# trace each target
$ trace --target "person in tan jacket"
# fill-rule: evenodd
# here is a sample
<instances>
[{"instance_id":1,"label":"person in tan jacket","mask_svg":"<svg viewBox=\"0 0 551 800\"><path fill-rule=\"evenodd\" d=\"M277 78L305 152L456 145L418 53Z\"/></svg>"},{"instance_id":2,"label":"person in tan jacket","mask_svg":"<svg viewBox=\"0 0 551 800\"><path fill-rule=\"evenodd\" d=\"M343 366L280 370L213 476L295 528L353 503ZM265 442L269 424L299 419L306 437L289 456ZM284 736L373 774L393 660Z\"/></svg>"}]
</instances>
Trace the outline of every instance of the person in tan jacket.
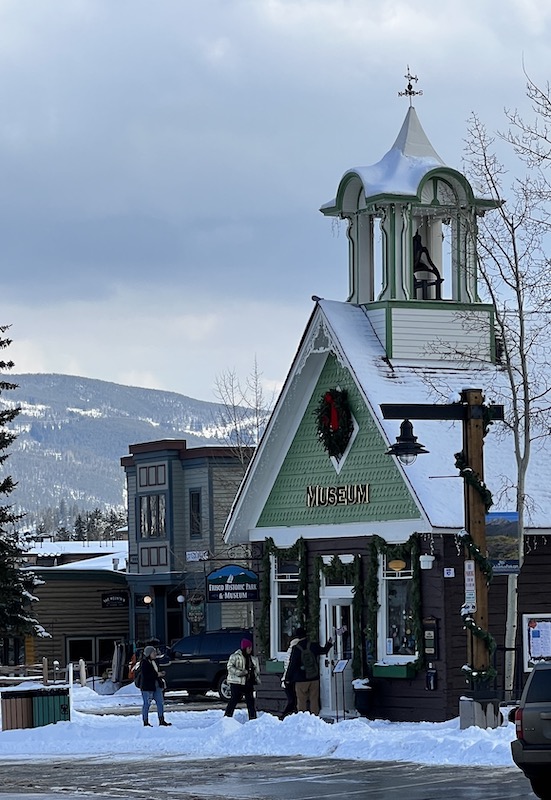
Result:
<instances>
[{"instance_id":1,"label":"person in tan jacket","mask_svg":"<svg viewBox=\"0 0 551 800\"><path fill-rule=\"evenodd\" d=\"M232 717L238 702L244 697L247 707L249 719L256 719L256 712L254 690L255 685L260 684L260 669L258 659L252 655L253 643L245 638L241 640L241 647L229 657L227 666L228 676L227 680L231 691L231 696L225 711L225 716Z\"/></svg>"}]
</instances>

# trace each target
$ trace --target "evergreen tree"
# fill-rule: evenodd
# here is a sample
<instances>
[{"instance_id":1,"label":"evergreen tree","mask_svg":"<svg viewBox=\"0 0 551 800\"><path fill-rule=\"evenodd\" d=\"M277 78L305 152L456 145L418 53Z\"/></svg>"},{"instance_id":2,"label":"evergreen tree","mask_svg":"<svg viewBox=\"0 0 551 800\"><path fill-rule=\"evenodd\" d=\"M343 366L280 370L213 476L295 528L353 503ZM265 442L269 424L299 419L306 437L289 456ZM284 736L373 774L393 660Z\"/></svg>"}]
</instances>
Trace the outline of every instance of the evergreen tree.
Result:
<instances>
[{"instance_id":1,"label":"evergreen tree","mask_svg":"<svg viewBox=\"0 0 551 800\"><path fill-rule=\"evenodd\" d=\"M81 513L78 513L74 525L74 538L78 541L86 541L86 524L84 521Z\"/></svg>"},{"instance_id":2,"label":"evergreen tree","mask_svg":"<svg viewBox=\"0 0 551 800\"><path fill-rule=\"evenodd\" d=\"M16 636L42 632L37 622L25 613L25 607L29 607L35 577L31 573L22 571L24 541L22 535L16 532L16 523L21 517L13 512L10 504L2 504L2 499L7 498L15 488L15 484L10 475L4 474L0 479L0 637ZM0 467L3 473L3 466L9 455L8 449L17 436L9 430L9 426L20 412L20 407L3 407L0 411ZM3 336L10 326L0 326L0 349L5 349L11 344L11 340ZM14 384L8 382L0 375L0 394L18 387ZM0 360L0 372L3 373L13 368L13 362Z\"/></svg>"}]
</instances>

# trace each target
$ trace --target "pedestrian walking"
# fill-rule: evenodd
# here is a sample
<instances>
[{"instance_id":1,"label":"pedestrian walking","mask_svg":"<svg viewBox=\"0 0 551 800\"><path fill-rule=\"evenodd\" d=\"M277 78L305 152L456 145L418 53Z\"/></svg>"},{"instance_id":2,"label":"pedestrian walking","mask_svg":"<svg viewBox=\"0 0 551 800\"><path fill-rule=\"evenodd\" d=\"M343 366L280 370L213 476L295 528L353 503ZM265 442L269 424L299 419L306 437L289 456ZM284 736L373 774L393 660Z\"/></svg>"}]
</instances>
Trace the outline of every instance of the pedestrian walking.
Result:
<instances>
[{"instance_id":1,"label":"pedestrian walking","mask_svg":"<svg viewBox=\"0 0 551 800\"><path fill-rule=\"evenodd\" d=\"M170 726L171 724L164 719L164 705L163 690L164 686L163 675L165 673L160 672L155 659L157 655L157 649L153 646L149 645L144 648L142 657L139 663L138 677L135 679L141 691L143 700L142 713L143 725L150 728L151 726L148 720L150 703L154 700L156 704L159 723L160 726Z\"/></svg>"},{"instance_id":2,"label":"pedestrian walking","mask_svg":"<svg viewBox=\"0 0 551 800\"><path fill-rule=\"evenodd\" d=\"M230 686L231 696L225 711L225 716L232 717L238 702L244 697L246 703L249 719L256 719L256 713L254 691L254 686L260 683L260 669L258 659L252 655L253 644L249 639L243 638L240 644L240 648L229 657L227 666L228 674L227 682Z\"/></svg>"},{"instance_id":3,"label":"pedestrian walking","mask_svg":"<svg viewBox=\"0 0 551 800\"><path fill-rule=\"evenodd\" d=\"M283 688L287 699L287 703L283 711L279 716L279 719L282 720L286 717L297 712L297 704L295 686L291 681L289 681L287 676L291 653L293 648L300 640L296 637L290 641L290 643L284 658L284 668L281 681L282 688Z\"/></svg>"},{"instance_id":4,"label":"pedestrian walking","mask_svg":"<svg viewBox=\"0 0 551 800\"><path fill-rule=\"evenodd\" d=\"M295 635L299 641L293 646L286 675L289 682L294 684L296 694L298 711L309 711L313 714L319 715L320 709L320 686L319 657L328 653L332 646L332 642L330 638L323 647L317 642L308 640L305 628L300 627L296 629Z\"/></svg>"}]
</instances>

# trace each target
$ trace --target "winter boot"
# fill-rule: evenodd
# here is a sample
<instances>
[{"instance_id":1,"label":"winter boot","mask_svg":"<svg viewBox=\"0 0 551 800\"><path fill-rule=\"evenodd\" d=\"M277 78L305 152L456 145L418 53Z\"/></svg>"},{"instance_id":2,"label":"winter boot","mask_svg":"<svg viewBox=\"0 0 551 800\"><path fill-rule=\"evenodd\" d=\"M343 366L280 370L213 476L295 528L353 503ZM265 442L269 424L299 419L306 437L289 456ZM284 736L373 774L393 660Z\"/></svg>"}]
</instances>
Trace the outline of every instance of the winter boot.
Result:
<instances>
[{"instance_id":1,"label":"winter boot","mask_svg":"<svg viewBox=\"0 0 551 800\"><path fill-rule=\"evenodd\" d=\"M173 724L171 723L166 721L163 715L162 717L159 717L159 726L170 726Z\"/></svg>"},{"instance_id":2,"label":"winter boot","mask_svg":"<svg viewBox=\"0 0 551 800\"><path fill-rule=\"evenodd\" d=\"M144 726L147 727L152 727L152 725L146 720L144 720L143 723Z\"/></svg>"}]
</instances>

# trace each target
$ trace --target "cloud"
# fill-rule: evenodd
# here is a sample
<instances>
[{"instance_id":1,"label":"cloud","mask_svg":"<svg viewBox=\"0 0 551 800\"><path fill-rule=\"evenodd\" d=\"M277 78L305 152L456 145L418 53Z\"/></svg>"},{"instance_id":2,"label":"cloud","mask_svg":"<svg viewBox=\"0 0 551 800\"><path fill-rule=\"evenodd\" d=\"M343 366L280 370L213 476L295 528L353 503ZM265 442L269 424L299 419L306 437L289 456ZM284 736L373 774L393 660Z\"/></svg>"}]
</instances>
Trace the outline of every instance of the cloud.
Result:
<instances>
[{"instance_id":1,"label":"cloud","mask_svg":"<svg viewBox=\"0 0 551 800\"><path fill-rule=\"evenodd\" d=\"M4 308L4 315L11 321L9 357L15 361L15 372L53 372L91 377L121 383L175 391L201 399L212 399L216 376L234 368L239 376L251 373L255 355L266 387L279 386L293 357L312 303L275 304L267 300L230 301L215 313L209 297L194 295L183 297L175 304L169 288L135 290L119 287L118 292L99 305L94 301L62 301L37 309L13 305Z\"/></svg>"},{"instance_id":2,"label":"cloud","mask_svg":"<svg viewBox=\"0 0 551 800\"><path fill-rule=\"evenodd\" d=\"M69 372L114 380L138 381L208 398L215 374L229 364L248 371L255 352L269 382L282 382L310 311L312 294L344 300L348 293L347 242L317 210L334 195L341 176L349 167L377 162L395 140L408 104L398 97L408 62L425 94L416 103L423 125L436 149L451 166L460 167L467 117L477 109L492 130L503 126L502 107L523 105L522 56L531 75L543 85L547 77L551 11L529 0L489 0L476 6L443 0L430 0L414 6L402 0L203 0L199 4L177 0L64 0L0 0L0 267L4 276L2 322L12 322L18 370Z\"/></svg>"}]
</instances>

